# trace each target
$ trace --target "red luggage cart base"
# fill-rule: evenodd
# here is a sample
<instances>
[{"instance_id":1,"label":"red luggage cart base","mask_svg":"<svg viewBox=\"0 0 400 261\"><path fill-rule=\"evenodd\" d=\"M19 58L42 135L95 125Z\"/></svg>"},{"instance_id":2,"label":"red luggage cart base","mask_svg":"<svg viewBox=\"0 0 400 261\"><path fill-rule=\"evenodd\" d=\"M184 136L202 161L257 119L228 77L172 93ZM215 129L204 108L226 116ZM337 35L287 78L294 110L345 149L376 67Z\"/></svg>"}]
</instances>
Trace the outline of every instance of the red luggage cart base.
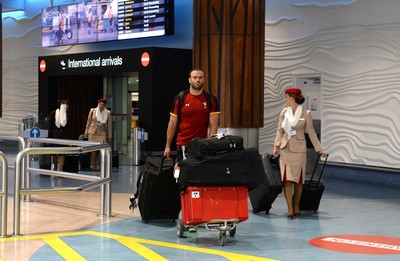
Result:
<instances>
[{"instance_id":1,"label":"red luggage cart base","mask_svg":"<svg viewBox=\"0 0 400 261\"><path fill-rule=\"evenodd\" d=\"M184 225L182 224L182 220L178 219L180 220L177 220L177 233L178 237L183 238L184 236L184 232L190 230L190 228L193 228L197 230L198 227L205 227L207 230L212 231L219 231L219 242L220 246L224 246L226 244L227 238L227 231L229 234L229 236L233 237L236 233L236 224L240 222L239 219L221 220L212 220L209 222L203 224L193 225Z\"/></svg>"},{"instance_id":2,"label":"red luggage cart base","mask_svg":"<svg viewBox=\"0 0 400 261\"><path fill-rule=\"evenodd\" d=\"M227 232L233 237L236 232L236 225L239 223L248 219L248 210L247 187L239 186L241 187L188 187L183 191L181 193L182 219L177 220L177 236L183 239L185 231L188 231L192 228L196 229L199 227L203 227L211 231L219 231L219 243L221 246L225 245Z\"/></svg>"}]
</instances>

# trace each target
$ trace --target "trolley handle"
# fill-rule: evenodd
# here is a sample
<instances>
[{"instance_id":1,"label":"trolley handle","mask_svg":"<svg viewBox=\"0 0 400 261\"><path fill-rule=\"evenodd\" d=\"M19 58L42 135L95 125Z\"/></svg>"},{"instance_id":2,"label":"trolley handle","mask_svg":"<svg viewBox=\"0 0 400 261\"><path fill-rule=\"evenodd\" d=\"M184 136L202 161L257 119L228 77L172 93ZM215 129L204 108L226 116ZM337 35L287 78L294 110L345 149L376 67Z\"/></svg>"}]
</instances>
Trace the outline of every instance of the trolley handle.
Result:
<instances>
[{"instance_id":1,"label":"trolley handle","mask_svg":"<svg viewBox=\"0 0 400 261\"><path fill-rule=\"evenodd\" d=\"M318 180L316 184L317 185L319 184L322 177L323 172L329 155L328 153L327 156L326 156L324 161L322 167ZM310 179L310 182L312 182L316 171L316 169L320 160L321 156L320 153L317 158L316 162L313 169L312 175Z\"/></svg>"}]
</instances>

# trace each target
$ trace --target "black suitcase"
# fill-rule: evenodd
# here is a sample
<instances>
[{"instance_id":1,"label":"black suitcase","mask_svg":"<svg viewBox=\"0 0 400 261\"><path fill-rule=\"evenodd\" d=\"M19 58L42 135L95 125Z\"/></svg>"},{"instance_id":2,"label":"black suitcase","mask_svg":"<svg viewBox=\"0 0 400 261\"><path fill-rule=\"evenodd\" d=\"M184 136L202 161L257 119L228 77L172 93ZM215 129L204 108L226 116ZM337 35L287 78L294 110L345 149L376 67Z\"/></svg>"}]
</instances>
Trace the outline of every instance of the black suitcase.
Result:
<instances>
[{"instance_id":1,"label":"black suitcase","mask_svg":"<svg viewBox=\"0 0 400 261\"><path fill-rule=\"evenodd\" d=\"M321 157L318 157L313 169L313 171L310 180L306 180L303 189L300 201L300 210L312 210L316 213L319 207L321 198L324 191L325 187L321 179L327 160L328 157L326 157L321 167L320 174L318 178L314 180L315 173L319 164L320 158Z\"/></svg>"},{"instance_id":2,"label":"black suitcase","mask_svg":"<svg viewBox=\"0 0 400 261\"><path fill-rule=\"evenodd\" d=\"M112 167L115 168L119 168L119 152L115 150L112 153Z\"/></svg>"},{"instance_id":3,"label":"black suitcase","mask_svg":"<svg viewBox=\"0 0 400 261\"><path fill-rule=\"evenodd\" d=\"M161 220L165 219L172 220L174 223L178 216L181 208L180 197L180 187L173 175L175 160L173 159L168 160L161 156L148 156L146 159L144 170L138 179L138 191L137 193L139 210L141 215L142 221L146 223L150 220Z\"/></svg>"},{"instance_id":4,"label":"black suitcase","mask_svg":"<svg viewBox=\"0 0 400 261\"><path fill-rule=\"evenodd\" d=\"M65 160L64 164L63 171L66 172L78 173L79 167L79 154L68 154L66 155L65 156Z\"/></svg>"},{"instance_id":5,"label":"black suitcase","mask_svg":"<svg viewBox=\"0 0 400 261\"><path fill-rule=\"evenodd\" d=\"M40 155L39 156L39 168L42 169L46 169L50 170L51 168L52 163L51 160L51 155L49 154L42 154Z\"/></svg>"},{"instance_id":6,"label":"black suitcase","mask_svg":"<svg viewBox=\"0 0 400 261\"><path fill-rule=\"evenodd\" d=\"M258 150L255 148L250 148L241 151L237 151L215 156L211 156L191 157L185 160L180 163L180 169L179 182L183 187L188 186L246 186L251 190L264 182L264 172L260 156Z\"/></svg>"},{"instance_id":7,"label":"black suitcase","mask_svg":"<svg viewBox=\"0 0 400 261\"><path fill-rule=\"evenodd\" d=\"M282 192L282 184L279 166L279 159L275 158L271 154L266 154L262 156L262 161L265 172L265 179L264 183L249 191L249 196L253 209L253 213L258 213L264 210L268 215L272 205L272 204L280 193Z\"/></svg>"},{"instance_id":8,"label":"black suitcase","mask_svg":"<svg viewBox=\"0 0 400 261\"><path fill-rule=\"evenodd\" d=\"M87 171L85 170L90 170L90 153L81 153L79 157L80 170ZM87 137L84 136L84 134L82 134L79 136L79 140L84 141L88 141Z\"/></svg>"},{"instance_id":9,"label":"black suitcase","mask_svg":"<svg viewBox=\"0 0 400 261\"><path fill-rule=\"evenodd\" d=\"M80 170L81 170L85 171L90 170L90 153L83 153L79 155Z\"/></svg>"}]
</instances>

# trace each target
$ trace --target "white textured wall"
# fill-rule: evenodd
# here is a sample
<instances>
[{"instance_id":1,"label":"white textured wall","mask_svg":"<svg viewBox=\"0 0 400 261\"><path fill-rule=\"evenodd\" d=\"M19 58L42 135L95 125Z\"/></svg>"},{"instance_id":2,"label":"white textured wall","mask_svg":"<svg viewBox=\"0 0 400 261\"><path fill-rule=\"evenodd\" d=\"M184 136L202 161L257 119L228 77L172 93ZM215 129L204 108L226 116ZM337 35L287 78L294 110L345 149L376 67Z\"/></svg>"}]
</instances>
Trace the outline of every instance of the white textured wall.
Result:
<instances>
[{"instance_id":1,"label":"white textured wall","mask_svg":"<svg viewBox=\"0 0 400 261\"><path fill-rule=\"evenodd\" d=\"M265 98L264 127L259 131L260 153L271 152L276 130L279 111L284 105L284 89L292 85L295 75L321 74L321 126L322 144L330 155L330 161L384 167L399 168L400 142L400 15L400 1L393 0L311 1L267 0L266 9L265 72Z\"/></svg>"}]
</instances>

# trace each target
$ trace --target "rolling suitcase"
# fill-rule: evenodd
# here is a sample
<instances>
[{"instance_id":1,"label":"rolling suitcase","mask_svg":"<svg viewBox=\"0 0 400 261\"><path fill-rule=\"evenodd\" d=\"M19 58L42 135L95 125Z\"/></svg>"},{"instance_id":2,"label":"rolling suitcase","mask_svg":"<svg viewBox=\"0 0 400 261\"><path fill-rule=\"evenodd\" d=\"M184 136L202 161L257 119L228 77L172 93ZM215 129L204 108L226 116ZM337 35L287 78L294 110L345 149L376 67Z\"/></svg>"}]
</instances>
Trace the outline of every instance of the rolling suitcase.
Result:
<instances>
[{"instance_id":1,"label":"rolling suitcase","mask_svg":"<svg viewBox=\"0 0 400 261\"><path fill-rule=\"evenodd\" d=\"M80 153L79 160L80 166L80 170L86 171L90 170L90 159L89 155L91 154L87 153L82 153L81 155Z\"/></svg>"},{"instance_id":2,"label":"rolling suitcase","mask_svg":"<svg viewBox=\"0 0 400 261\"><path fill-rule=\"evenodd\" d=\"M119 168L119 152L116 150L115 149L112 153L112 167L115 168Z\"/></svg>"},{"instance_id":3,"label":"rolling suitcase","mask_svg":"<svg viewBox=\"0 0 400 261\"><path fill-rule=\"evenodd\" d=\"M79 154L68 154L66 155L65 156L65 160L64 164L63 171L66 172L78 173L79 167Z\"/></svg>"},{"instance_id":4,"label":"rolling suitcase","mask_svg":"<svg viewBox=\"0 0 400 261\"><path fill-rule=\"evenodd\" d=\"M137 193L139 210L141 215L142 221L146 223L150 220L168 219L174 221L177 219L181 208L180 197L180 187L173 175L175 160L167 160L162 156L148 156L146 160L144 170L138 179L138 191Z\"/></svg>"},{"instance_id":5,"label":"rolling suitcase","mask_svg":"<svg viewBox=\"0 0 400 261\"><path fill-rule=\"evenodd\" d=\"M272 155L268 154L262 155L262 161L265 172L265 179L264 183L249 191L249 196L253 210L253 213L258 213L265 210L267 215L272 206L272 204L280 193L282 192L282 185L280 172L278 163L280 159L274 159Z\"/></svg>"},{"instance_id":6,"label":"rolling suitcase","mask_svg":"<svg viewBox=\"0 0 400 261\"><path fill-rule=\"evenodd\" d=\"M328 157L326 157L322 165L318 179L314 179L315 173L319 164L320 157L318 157L313 169L313 171L310 180L306 180L303 189L300 201L300 210L313 210L315 213L318 210L321 198L324 191L325 187L321 179L327 160Z\"/></svg>"},{"instance_id":7,"label":"rolling suitcase","mask_svg":"<svg viewBox=\"0 0 400 261\"><path fill-rule=\"evenodd\" d=\"M114 134L112 142L113 142L112 155L111 164L112 168L119 168L119 151L117 149L117 139L114 137L118 136L116 134L116 130L114 130Z\"/></svg>"},{"instance_id":8,"label":"rolling suitcase","mask_svg":"<svg viewBox=\"0 0 400 261\"><path fill-rule=\"evenodd\" d=\"M39 156L39 168L42 169L46 169L50 170L51 168L52 163L51 160L51 155L49 154L42 154L40 155Z\"/></svg>"},{"instance_id":9,"label":"rolling suitcase","mask_svg":"<svg viewBox=\"0 0 400 261\"><path fill-rule=\"evenodd\" d=\"M79 156L79 157L80 170L87 171L85 170L90 170L90 153L81 153ZM79 136L79 140L83 141L87 141L89 139L85 138L84 134L82 134Z\"/></svg>"}]
</instances>

